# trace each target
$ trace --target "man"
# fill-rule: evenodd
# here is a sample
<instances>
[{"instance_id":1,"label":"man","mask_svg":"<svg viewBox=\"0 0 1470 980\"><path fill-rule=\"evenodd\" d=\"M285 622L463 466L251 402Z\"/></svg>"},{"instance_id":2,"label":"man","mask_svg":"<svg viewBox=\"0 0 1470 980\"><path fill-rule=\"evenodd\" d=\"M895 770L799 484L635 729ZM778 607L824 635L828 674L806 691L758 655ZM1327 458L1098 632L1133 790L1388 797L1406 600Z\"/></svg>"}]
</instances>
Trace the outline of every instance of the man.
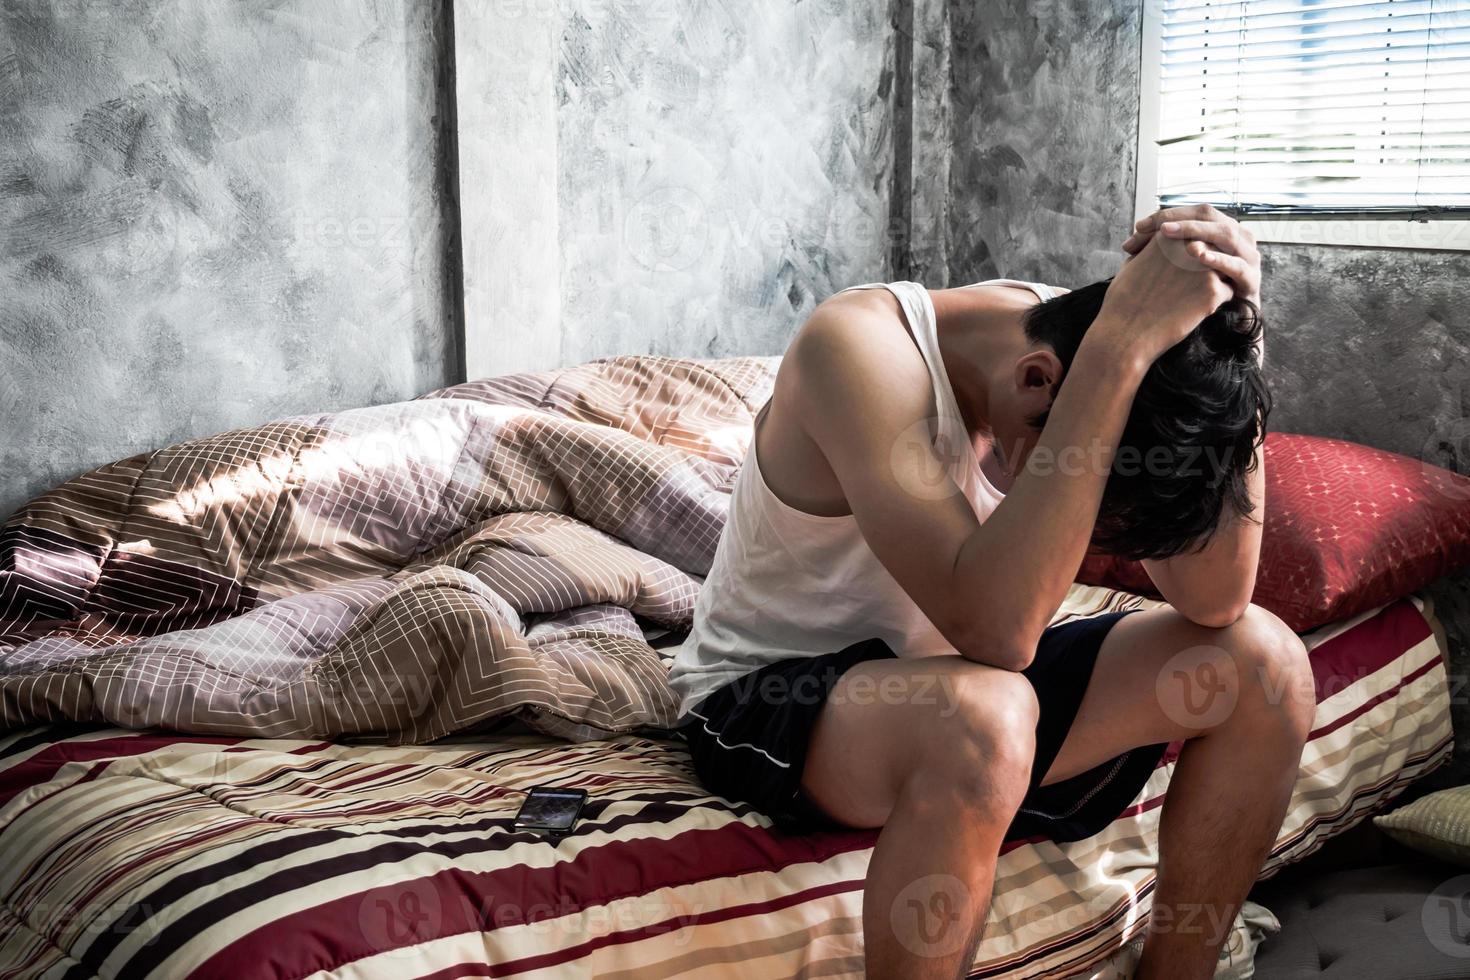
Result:
<instances>
[{"instance_id":1,"label":"man","mask_svg":"<svg viewBox=\"0 0 1470 980\"><path fill-rule=\"evenodd\" d=\"M1210 207L1167 209L1139 222L1116 278L1054 298L1048 288L1009 280L930 292L911 282L845 291L821 304L790 344L733 493L728 524L672 675L698 774L713 791L752 802L783 826L882 828L868 870L862 919L869 978L962 977L976 953L1002 840L1032 833L1073 840L1099 832L1134 799L1170 741L1185 740L1161 815L1159 876L1138 978L1185 980L1212 976L1219 948L1281 824L1315 707L1302 642L1272 614L1250 604L1260 545L1263 471L1259 450L1269 401L1259 368L1259 257L1250 233ZM1168 608L1079 619L1049 628L1089 546L1142 560ZM947 922L909 922L901 911L914 898L924 908L940 891L957 913Z\"/></svg>"}]
</instances>

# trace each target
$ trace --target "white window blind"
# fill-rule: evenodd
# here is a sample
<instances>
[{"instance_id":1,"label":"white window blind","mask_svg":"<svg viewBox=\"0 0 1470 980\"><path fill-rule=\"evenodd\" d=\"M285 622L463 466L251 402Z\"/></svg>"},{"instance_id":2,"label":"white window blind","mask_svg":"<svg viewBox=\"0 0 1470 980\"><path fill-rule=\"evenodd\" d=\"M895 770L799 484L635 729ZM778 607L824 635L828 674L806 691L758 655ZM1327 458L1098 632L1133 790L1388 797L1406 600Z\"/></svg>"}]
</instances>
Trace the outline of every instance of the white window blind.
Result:
<instances>
[{"instance_id":1,"label":"white window blind","mask_svg":"<svg viewBox=\"0 0 1470 980\"><path fill-rule=\"evenodd\" d=\"M1157 144L1157 202L1163 204L1206 202L1243 213L1436 212L1470 208L1470 0L1147 0L1160 5Z\"/></svg>"}]
</instances>

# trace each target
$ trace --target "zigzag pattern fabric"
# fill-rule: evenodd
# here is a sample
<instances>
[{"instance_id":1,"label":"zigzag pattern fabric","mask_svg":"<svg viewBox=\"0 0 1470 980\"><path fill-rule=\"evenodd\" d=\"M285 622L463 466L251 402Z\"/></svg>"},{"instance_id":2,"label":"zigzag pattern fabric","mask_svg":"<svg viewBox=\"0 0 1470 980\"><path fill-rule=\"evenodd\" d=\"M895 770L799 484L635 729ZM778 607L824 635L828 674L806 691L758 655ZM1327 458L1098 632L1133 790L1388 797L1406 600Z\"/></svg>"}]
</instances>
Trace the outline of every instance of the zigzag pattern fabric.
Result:
<instances>
[{"instance_id":1,"label":"zigzag pattern fabric","mask_svg":"<svg viewBox=\"0 0 1470 980\"><path fill-rule=\"evenodd\" d=\"M724 525L729 485L743 456L754 413L767 397L778 359L692 360L621 356L562 370L470 382L403 403L286 420L183 443L102 466L32 500L0 529L0 728L67 720L212 734L323 738L368 733L416 744L512 715L553 734L586 738L672 724L676 706L665 680L667 666L644 640L640 624L684 626Z\"/></svg>"}]
</instances>

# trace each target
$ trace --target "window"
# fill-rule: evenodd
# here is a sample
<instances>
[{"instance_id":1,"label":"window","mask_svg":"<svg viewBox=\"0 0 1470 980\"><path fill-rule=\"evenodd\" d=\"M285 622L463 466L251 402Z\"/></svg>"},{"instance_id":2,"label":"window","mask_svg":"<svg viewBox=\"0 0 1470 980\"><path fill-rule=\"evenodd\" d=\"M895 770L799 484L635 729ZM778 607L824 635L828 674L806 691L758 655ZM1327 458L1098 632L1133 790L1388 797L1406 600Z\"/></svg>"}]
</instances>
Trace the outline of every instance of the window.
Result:
<instances>
[{"instance_id":1,"label":"window","mask_svg":"<svg viewBox=\"0 0 1470 980\"><path fill-rule=\"evenodd\" d=\"M1387 247L1470 248L1470 0L1145 0L1137 209L1143 215L1162 205L1207 201L1250 222L1260 239Z\"/></svg>"}]
</instances>

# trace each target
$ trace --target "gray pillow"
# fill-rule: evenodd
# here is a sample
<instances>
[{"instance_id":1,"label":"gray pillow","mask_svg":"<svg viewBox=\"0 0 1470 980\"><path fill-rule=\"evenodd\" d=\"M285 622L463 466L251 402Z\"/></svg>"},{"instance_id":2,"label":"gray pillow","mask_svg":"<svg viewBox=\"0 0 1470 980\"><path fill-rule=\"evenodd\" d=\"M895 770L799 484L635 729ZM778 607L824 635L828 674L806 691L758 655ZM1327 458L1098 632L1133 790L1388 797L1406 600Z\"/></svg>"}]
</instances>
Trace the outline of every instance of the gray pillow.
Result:
<instances>
[{"instance_id":1,"label":"gray pillow","mask_svg":"<svg viewBox=\"0 0 1470 980\"><path fill-rule=\"evenodd\" d=\"M1460 786L1432 793L1393 812L1373 818L1375 825L1396 841L1419 852L1462 866L1470 867L1470 786Z\"/></svg>"}]
</instances>

